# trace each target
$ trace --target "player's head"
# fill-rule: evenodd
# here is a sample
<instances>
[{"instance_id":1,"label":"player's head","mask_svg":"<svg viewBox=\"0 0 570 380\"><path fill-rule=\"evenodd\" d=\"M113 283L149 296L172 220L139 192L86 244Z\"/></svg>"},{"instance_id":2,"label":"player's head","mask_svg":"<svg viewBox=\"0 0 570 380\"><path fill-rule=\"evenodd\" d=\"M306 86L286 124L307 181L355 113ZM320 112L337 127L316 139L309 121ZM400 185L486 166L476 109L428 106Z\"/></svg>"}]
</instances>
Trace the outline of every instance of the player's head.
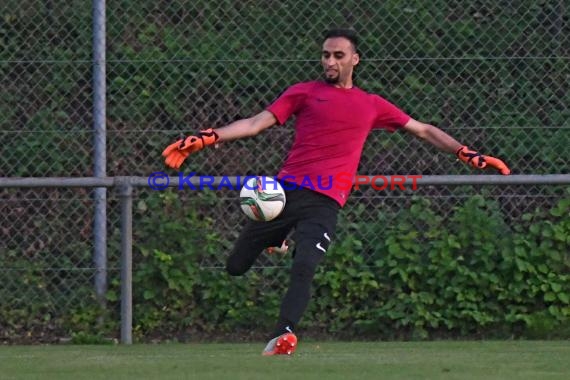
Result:
<instances>
[{"instance_id":1,"label":"player's head","mask_svg":"<svg viewBox=\"0 0 570 380\"><path fill-rule=\"evenodd\" d=\"M355 32L350 29L331 29L325 33L322 46L321 60L324 70L324 77L326 82L333 84L346 83L347 81L351 82L354 68L358 64L360 59L357 48L358 40Z\"/></svg>"}]
</instances>

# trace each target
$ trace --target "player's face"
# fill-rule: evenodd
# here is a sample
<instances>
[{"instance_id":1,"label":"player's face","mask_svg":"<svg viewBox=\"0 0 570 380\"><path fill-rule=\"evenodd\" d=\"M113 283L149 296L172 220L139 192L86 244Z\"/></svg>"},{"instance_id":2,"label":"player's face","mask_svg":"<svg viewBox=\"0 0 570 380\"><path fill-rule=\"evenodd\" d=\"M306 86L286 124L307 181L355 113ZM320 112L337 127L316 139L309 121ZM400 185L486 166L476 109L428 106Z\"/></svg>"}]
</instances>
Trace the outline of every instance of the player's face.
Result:
<instances>
[{"instance_id":1,"label":"player's face","mask_svg":"<svg viewBox=\"0 0 570 380\"><path fill-rule=\"evenodd\" d=\"M359 63L359 55L355 52L351 43L348 39L341 37L335 37L324 40L321 60L324 70L325 81L332 84L344 83L348 80L352 79L353 68Z\"/></svg>"}]
</instances>

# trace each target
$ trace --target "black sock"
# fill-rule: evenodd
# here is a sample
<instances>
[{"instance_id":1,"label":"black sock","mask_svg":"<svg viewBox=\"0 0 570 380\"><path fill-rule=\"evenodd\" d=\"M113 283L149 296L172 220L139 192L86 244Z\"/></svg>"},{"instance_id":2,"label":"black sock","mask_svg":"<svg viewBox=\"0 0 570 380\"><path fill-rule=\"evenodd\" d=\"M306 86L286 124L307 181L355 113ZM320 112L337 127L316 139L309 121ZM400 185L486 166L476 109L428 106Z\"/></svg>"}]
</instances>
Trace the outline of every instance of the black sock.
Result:
<instances>
[{"instance_id":1,"label":"black sock","mask_svg":"<svg viewBox=\"0 0 570 380\"><path fill-rule=\"evenodd\" d=\"M283 320L279 320L273 333L271 337L271 339L272 339L286 333L293 333L294 328L294 324L289 321Z\"/></svg>"}]
</instances>

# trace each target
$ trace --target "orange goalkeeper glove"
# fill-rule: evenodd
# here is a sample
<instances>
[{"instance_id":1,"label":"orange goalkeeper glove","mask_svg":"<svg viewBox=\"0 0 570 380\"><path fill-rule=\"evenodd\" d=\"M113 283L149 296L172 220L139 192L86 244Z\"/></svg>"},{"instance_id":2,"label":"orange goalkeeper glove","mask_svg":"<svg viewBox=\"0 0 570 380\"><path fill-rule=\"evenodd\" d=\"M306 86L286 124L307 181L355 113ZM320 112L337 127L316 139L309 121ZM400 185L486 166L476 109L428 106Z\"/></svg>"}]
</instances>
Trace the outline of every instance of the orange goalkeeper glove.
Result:
<instances>
[{"instance_id":1,"label":"orange goalkeeper glove","mask_svg":"<svg viewBox=\"0 0 570 380\"><path fill-rule=\"evenodd\" d=\"M178 169L190 154L200 151L206 146L215 144L219 138L216 132L212 128L200 131L195 137L194 135L180 138L177 142L171 144L164 150L162 154L165 158L165 164L171 168Z\"/></svg>"},{"instance_id":2,"label":"orange goalkeeper glove","mask_svg":"<svg viewBox=\"0 0 570 380\"><path fill-rule=\"evenodd\" d=\"M476 168L483 169L488 166L497 169L501 174L506 175L510 175L510 170L504 162L499 159L489 156L482 155L475 151L470 150L467 146L461 146L456 152L456 156L462 161Z\"/></svg>"}]
</instances>

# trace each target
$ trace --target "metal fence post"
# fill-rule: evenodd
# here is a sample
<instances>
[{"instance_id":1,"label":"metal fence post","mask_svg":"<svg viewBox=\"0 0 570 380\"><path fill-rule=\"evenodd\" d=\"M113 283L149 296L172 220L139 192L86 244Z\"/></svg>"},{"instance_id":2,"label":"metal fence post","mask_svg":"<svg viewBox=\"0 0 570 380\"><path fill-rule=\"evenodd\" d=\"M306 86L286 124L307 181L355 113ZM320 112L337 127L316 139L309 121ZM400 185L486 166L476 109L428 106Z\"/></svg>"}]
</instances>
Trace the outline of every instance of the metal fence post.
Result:
<instances>
[{"instance_id":1,"label":"metal fence post","mask_svg":"<svg viewBox=\"0 0 570 380\"><path fill-rule=\"evenodd\" d=\"M106 177L106 57L105 0L93 0L93 106L94 158L94 177ZM107 188L95 188L94 193L94 223L93 227L94 241L93 261L96 269L95 276L95 292L100 306L104 308L106 304L105 294L107 290L107 227L106 198Z\"/></svg>"},{"instance_id":2,"label":"metal fence post","mask_svg":"<svg viewBox=\"0 0 570 380\"><path fill-rule=\"evenodd\" d=\"M117 183L119 192L121 214L120 218L121 232L121 323L121 337L120 342L123 344L132 344L132 208L133 200L132 196L133 188L132 184L125 177L117 179Z\"/></svg>"}]
</instances>

